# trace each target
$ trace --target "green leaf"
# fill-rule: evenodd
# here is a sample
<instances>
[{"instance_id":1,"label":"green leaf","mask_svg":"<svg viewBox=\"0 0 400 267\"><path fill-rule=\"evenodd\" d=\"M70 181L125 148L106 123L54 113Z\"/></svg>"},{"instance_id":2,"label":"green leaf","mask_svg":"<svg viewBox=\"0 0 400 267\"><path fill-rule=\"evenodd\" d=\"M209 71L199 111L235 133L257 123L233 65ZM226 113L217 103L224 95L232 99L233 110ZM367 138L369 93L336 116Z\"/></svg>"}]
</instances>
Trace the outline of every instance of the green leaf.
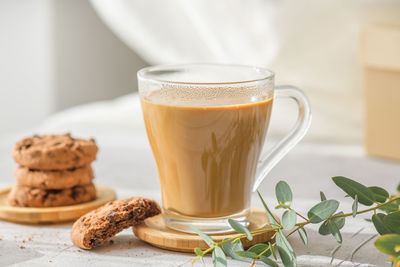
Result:
<instances>
[{"instance_id":1,"label":"green leaf","mask_svg":"<svg viewBox=\"0 0 400 267\"><path fill-rule=\"evenodd\" d=\"M277 257L274 246L269 242L268 244L270 248L270 252L271 251L273 256L275 259L276 261L277 259Z\"/></svg>"},{"instance_id":2,"label":"green leaf","mask_svg":"<svg viewBox=\"0 0 400 267\"><path fill-rule=\"evenodd\" d=\"M363 185L351 179L341 176L337 176L332 178L335 184L339 187L351 197L354 199L356 194L357 196L358 194L358 202L367 206L371 206L374 203L375 199L374 194L370 189Z\"/></svg>"},{"instance_id":3,"label":"green leaf","mask_svg":"<svg viewBox=\"0 0 400 267\"><path fill-rule=\"evenodd\" d=\"M239 241L234 243L230 242L227 242L223 244L222 243L222 248L226 255L227 255L237 260L241 260L243 259L235 254L235 253L239 251L243 251L244 249L242 244L240 240L237 240ZM223 239L226 240L227 238Z\"/></svg>"},{"instance_id":4,"label":"green leaf","mask_svg":"<svg viewBox=\"0 0 400 267\"><path fill-rule=\"evenodd\" d=\"M373 192L376 201L382 203L386 202L387 198L389 197L389 193L384 189L380 187L376 186L370 186L372 187L367 187Z\"/></svg>"},{"instance_id":5,"label":"green leaf","mask_svg":"<svg viewBox=\"0 0 400 267\"><path fill-rule=\"evenodd\" d=\"M246 234L247 238L247 239L251 241L253 238L253 237L249 230L237 221L236 221L232 219L228 219L228 222L233 229L240 233Z\"/></svg>"},{"instance_id":6,"label":"green leaf","mask_svg":"<svg viewBox=\"0 0 400 267\"><path fill-rule=\"evenodd\" d=\"M396 251L395 247L396 248L400 243L400 235L398 234L388 234L377 238L375 242L375 246L383 253L398 257L400 256L400 251Z\"/></svg>"},{"instance_id":7,"label":"green leaf","mask_svg":"<svg viewBox=\"0 0 400 267\"><path fill-rule=\"evenodd\" d=\"M387 213L387 214L398 211L399 209L399 204L395 202L391 202L393 203L386 204L386 205L379 208L379 210L381 210Z\"/></svg>"},{"instance_id":8,"label":"green leaf","mask_svg":"<svg viewBox=\"0 0 400 267\"><path fill-rule=\"evenodd\" d=\"M397 192L400 192L400 182L397 187Z\"/></svg>"},{"instance_id":9,"label":"green leaf","mask_svg":"<svg viewBox=\"0 0 400 267\"><path fill-rule=\"evenodd\" d=\"M301 228L299 228L298 231L299 234L301 239L305 246L306 244L307 246L308 239L306 231L303 227Z\"/></svg>"},{"instance_id":10,"label":"green leaf","mask_svg":"<svg viewBox=\"0 0 400 267\"><path fill-rule=\"evenodd\" d=\"M335 222L336 225L339 230L343 228L345 224L345 217L338 217L333 219L329 221L328 220L324 222L320 225L319 232L322 235L328 235L332 233L330 229L329 223L331 221ZM338 212L340 213L336 213L335 216L338 215L342 215L345 213L341 212Z\"/></svg>"},{"instance_id":11,"label":"green leaf","mask_svg":"<svg viewBox=\"0 0 400 267\"><path fill-rule=\"evenodd\" d=\"M288 206L290 206L292 201L292 192L288 184L284 181L281 181L277 183L275 190L276 195L278 202L278 203L282 203Z\"/></svg>"},{"instance_id":12,"label":"green leaf","mask_svg":"<svg viewBox=\"0 0 400 267\"><path fill-rule=\"evenodd\" d=\"M390 213L384 217L383 221L388 227L389 228L395 232L400 234L400 211L395 211L397 212Z\"/></svg>"},{"instance_id":13,"label":"green leaf","mask_svg":"<svg viewBox=\"0 0 400 267\"><path fill-rule=\"evenodd\" d=\"M329 221L324 221L320 226L318 231L319 233L319 234L323 235L327 235L331 234L330 228L329 225Z\"/></svg>"},{"instance_id":14,"label":"green leaf","mask_svg":"<svg viewBox=\"0 0 400 267\"><path fill-rule=\"evenodd\" d=\"M294 252L289 242L280 229L277 233L276 238L276 242L279 254L283 263L285 267L295 267L297 266L296 261L296 257Z\"/></svg>"},{"instance_id":15,"label":"green leaf","mask_svg":"<svg viewBox=\"0 0 400 267\"><path fill-rule=\"evenodd\" d=\"M322 191L320 191L320 195L321 201L323 201L327 199L325 195Z\"/></svg>"},{"instance_id":16,"label":"green leaf","mask_svg":"<svg viewBox=\"0 0 400 267\"><path fill-rule=\"evenodd\" d=\"M356 217L358 208L358 197L356 194L354 200L352 207L352 217Z\"/></svg>"},{"instance_id":17,"label":"green leaf","mask_svg":"<svg viewBox=\"0 0 400 267\"><path fill-rule=\"evenodd\" d=\"M343 228L345 224L345 217L339 217L332 219L335 223L337 226L339 230ZM344 214L342 211L337 213L333 216L339 215L343 215Z\"/></svg>"},{"instance_id":18,"label":"green leaf","mask_svg":"<svg viewBox=\"0 0 400 267\"><path fill-rule=\"evenodd\" d=\"M214 242L211 237L204 233L194 226L192 225L190 225L193 231L197 233L206 243L209 247L212 247Z\"/></svg>"},{"instance_id":19,"label":"green leaf","mask_svg":"<svg viewBox=\"0 0 400 267\"><path fill-rule=\"evenodd\" d=\"M295 260L293 260L290 253L282 247L281 246L277 246L278 251L283 264L286 267L296 267L297 265Z\"/></svg>"},{"instance_id":20,"label":"green leaf","mask_svg":"<svg viewBox=\"0 0 400 267\"><path fill-rule=\"evenodd\" d=\"M381 235L392 233L392 230L388 228L384 222L384 218L385 216L383 213L380 213L372 215L372 221L378 233Z\"/></svg>"},{"instance_id":21,"label":"green leaf","mask_svg":"<svg viewBox=\"0 0 400 267\"><path fill-rule=\"evenodd\" d=\"M311 223L319 223L327 219L338 209L339 203L338 201L334 200L325 200L312 207L308 213L308 217Z\"/></svg>"},{"instance_id":22,"label":"green leaf","mask_svg":"<svg viewBox=\"0 0 400 267\"><path fill-rule=\"evenodd\" d=\"M339 229L335 222L332 219L328 224L330 231L338 243L342 243L342 237Z\"/></svg>"},{"instance_id":23,"label":"green leaf","mask_svg":"<svg viewBox=\"0 0 400 267\"><path fill-rule=\"evenodd\" d=\"M285 230L289 230L293 229L296 223L297 217L295 211L291 210L287 210L283 213L282 218L282 225Z\"/></svg>"},{"instance_id":24,"label":"green leaf","mask_svg":"<svg viewBox=\"0 0 400 267\"><path fill-rule=\"evenodd\" d=\"M216 267L225 267L227 266L227 262L226 257L223 251L220 247L216 246L212 254L212 258L213 266Z\"/></svg>"},{"instance_id":25,"label":"green leaf","mask_svg":"<svg viewBox=\"0 0 400 267\"><path fill-rule=\"evenodd\" d=\"M279 266L276 262L269 258L263 255L260 258L261 261L269 266L274 267L279 267Z\"/></svg>"},{"instance_id":26,"label":"green leaf","mask_svg":"<svg viewBox=\"0 0 400 267\"><path fill-rule=\"evenodd\" d=\"M199 248L198 247L194 248L194 250L195 254L199 256L203 256L204 254L204 252Z\"/></svg>"},{"instance_id":27,"label":"green leaf","mask_svg":"<svg viewBox=\"0 0 400 267\"><path fill-rule=\"evenodd\" d=\"M250 258L254 259L257 255L257 254L253 252L243 251L242 251L235 252L236 255L243 258Z\"/></svg>"},{"instance_id":28,"label":"green leaf","mask_svg":"<svg viewBox=\"0 0 400 267\"><path fill-rule=\"evenodd\" d=\"M270 222L273 225L280 225L278 221L275 218L266 204L259 191L257 189L257 193L265 209Z\"/></svg>"},{"instance_id":29,"label":"green leaf","mask_svg":"<svg viewBox=\"0 0 400 267\"><path fill-rule=\"evenodd\" d=\"M247 250L248 252L252 252L257 254L257 255L261 253L268 248L268 245L261 243L254 245ZM271 252L268 250L267 252L262 255L265 255L267 257L271 255Z\"/></svg>"}]
</instances>

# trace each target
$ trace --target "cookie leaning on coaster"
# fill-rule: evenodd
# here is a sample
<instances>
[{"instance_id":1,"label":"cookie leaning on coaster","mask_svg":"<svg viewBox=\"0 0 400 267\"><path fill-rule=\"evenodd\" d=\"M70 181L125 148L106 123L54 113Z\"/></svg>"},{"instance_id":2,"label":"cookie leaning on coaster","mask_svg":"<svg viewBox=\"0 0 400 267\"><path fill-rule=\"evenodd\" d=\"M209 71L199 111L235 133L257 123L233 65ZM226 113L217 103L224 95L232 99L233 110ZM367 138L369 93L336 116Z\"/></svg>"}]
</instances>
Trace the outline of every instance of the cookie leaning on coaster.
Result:
<instances>
[{"instance_id":1,"label":"cookie leaning on coaster","mask_svg":"<svg viewBox=\"0 0 400 267\"><path fill-rule=\"evenodd\" d=\"M91 184L94 177L93 171L90 165L74 169L55 171L44 171L28 169L28 168L20 166L16 169L15 174L15 178L17 181L18 185L25 186L42 189L64 189L71 188L77 186L86 185Z\"/></svg>"},{"instance_id":2,"label":"cookie leaning on coaster","mask_svg":"<svg viewBox=\"0 0 400 267\"><path fill-rule=\"evenodd\" d=\"M109 239L124 229L139 224L149 217L157 215L161 212L160 208L155 201L139 197L132 197L132 198L117 200L110 202L84 215L74 223L70 234L71 240L77 247L85 249L91 249L105 243Z\"/></svg>"},{"instance_id":3,"label":"cookie leaning on coaster","mask_svg":"<svg viewBox=\"0 0 400 267\"><path fill-rule=\"evenodd\" d=\"M31 169L44 170L63 170L85 166L95 160L98 149L94 140L93 139L85 140L72 138L70 134L64 134L62 135L52 135L34 136L23 139L16 143L12 153L15 160L18 164Z\"/></svg>"},{"instance_id":4,"label":"cookie leaning on coaster","mask_svg":"<svg viewBox=\"0 0 400 267\"><path fill-rule=\"evenodd\" d=\"M25 207L53 207L73 205L88 202L92 200L96 199L96 190L93 184L82 186L78 186L71 188L67 189L53 190L47 190L18 185L13 187L8 197L8 202L10 206Z\"/></svg>"}]
</instances>

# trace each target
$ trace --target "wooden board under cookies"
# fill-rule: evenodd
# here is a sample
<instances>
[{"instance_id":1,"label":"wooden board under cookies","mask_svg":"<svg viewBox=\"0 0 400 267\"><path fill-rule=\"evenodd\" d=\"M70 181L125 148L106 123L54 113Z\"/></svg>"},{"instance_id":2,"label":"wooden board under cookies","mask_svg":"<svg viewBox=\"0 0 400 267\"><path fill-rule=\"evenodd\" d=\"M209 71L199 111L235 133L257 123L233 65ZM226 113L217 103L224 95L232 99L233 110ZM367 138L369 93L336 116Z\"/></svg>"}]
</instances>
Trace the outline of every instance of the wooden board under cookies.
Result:
<instances>
[{"instance_id":1,"label":"wooden board under cookies","mask_svg":"<svg viewBox=\"0 0 400 267\"><path fill-rule=\"evenodd\" d=\"M95 185L96 189L97 197L95 200L85 203L68 206L42 208L22 207L14 207L8 205L7 197L11 189L11 187L0 189L0 219L12 222L33 224L54 223L66 222L75 220L84 214L108 202L116 199L116 194L114 190L108 187L101 185Z\"/></svg>"},{"instance_id":2,"label":"wooden board under cookies","mask_svg":"<svg viewBox=\"0 0 400 267\"><path fill-rule=\"evenodd\" d=\"M206 244L198 235L194 234L185 233L173 230L166 227L163 220L162 215L158 215L151 218L146 219L144 223L133 228L134 234L140 239L154 246L169 250L183 252L193 252L194 247L198 247L203 250L209 247ZM262 228L270 228L269 220L264 210L252 208L249 217L250 224L248 228L251 232ZM252 242L248 240L245 237L241 239L244 247L247 248L257 243L270 241L274 233L273 231L261 233L255 234L254 233ZM225 238L228 238L236 235L239 233L229 233L227 234L218 234L210 235L214 241L221 241Z\"/></svg>"}]
</instances>

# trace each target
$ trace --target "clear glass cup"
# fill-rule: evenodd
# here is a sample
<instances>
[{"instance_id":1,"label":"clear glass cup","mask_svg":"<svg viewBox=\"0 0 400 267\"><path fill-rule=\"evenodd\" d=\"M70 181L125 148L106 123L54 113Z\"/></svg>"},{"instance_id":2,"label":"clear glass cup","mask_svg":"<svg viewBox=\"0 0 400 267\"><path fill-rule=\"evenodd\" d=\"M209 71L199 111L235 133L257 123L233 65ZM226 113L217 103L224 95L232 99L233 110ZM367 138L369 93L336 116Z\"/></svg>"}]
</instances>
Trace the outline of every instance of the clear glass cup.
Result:
<instances>
[{"instance_id":1,"label":"clear glass cup","mask_svg":"<svg viewBox=\"0 0 400 267\"><path fill-rule=\"evenodd\" d=\"M194 232L189 225L193 225L207 233L221 233L232 231L226 219L232 218L247 226L251 195L257 188L272 168L300 141L307 131L311 122L311 109L308 99L301 90L291 86L274 86L274 73L266 69L250 66L215 64L184 64L156 66L145 68L138 72L139 89L144 119L149 140L157 166L161 186L163 217L167 227L184 232ZM288 135L269 152L262 151L270 119L273 101L278 97L294 99L299 109L297 122Z\"/></svg>"}]
</instances>

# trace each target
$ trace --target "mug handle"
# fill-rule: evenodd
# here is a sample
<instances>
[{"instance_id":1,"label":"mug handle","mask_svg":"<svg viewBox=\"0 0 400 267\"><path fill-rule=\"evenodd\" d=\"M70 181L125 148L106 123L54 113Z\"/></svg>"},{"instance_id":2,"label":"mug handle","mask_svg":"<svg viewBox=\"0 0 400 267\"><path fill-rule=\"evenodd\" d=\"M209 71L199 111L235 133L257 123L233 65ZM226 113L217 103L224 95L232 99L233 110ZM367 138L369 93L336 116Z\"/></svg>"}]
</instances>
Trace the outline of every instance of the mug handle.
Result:
<instances>
[{"instance_id":1,"label":"mug handle","mask_svg":"<svg viewBox=\"0 0 400 267\"><path fill-rule=\"evenodd\" d=\"M307 97L303 92L304 91L292 86L284 85L275 87L275 98L289 98L295 100L298 106L298 118L293 128L286 137L285 137L264 157L259 162L255 182L253 186L253 191L256 191L259 186L271 170L305 135L309 128L312 120L311 109L310 103Z\"/></svg>"}]
</instances>

